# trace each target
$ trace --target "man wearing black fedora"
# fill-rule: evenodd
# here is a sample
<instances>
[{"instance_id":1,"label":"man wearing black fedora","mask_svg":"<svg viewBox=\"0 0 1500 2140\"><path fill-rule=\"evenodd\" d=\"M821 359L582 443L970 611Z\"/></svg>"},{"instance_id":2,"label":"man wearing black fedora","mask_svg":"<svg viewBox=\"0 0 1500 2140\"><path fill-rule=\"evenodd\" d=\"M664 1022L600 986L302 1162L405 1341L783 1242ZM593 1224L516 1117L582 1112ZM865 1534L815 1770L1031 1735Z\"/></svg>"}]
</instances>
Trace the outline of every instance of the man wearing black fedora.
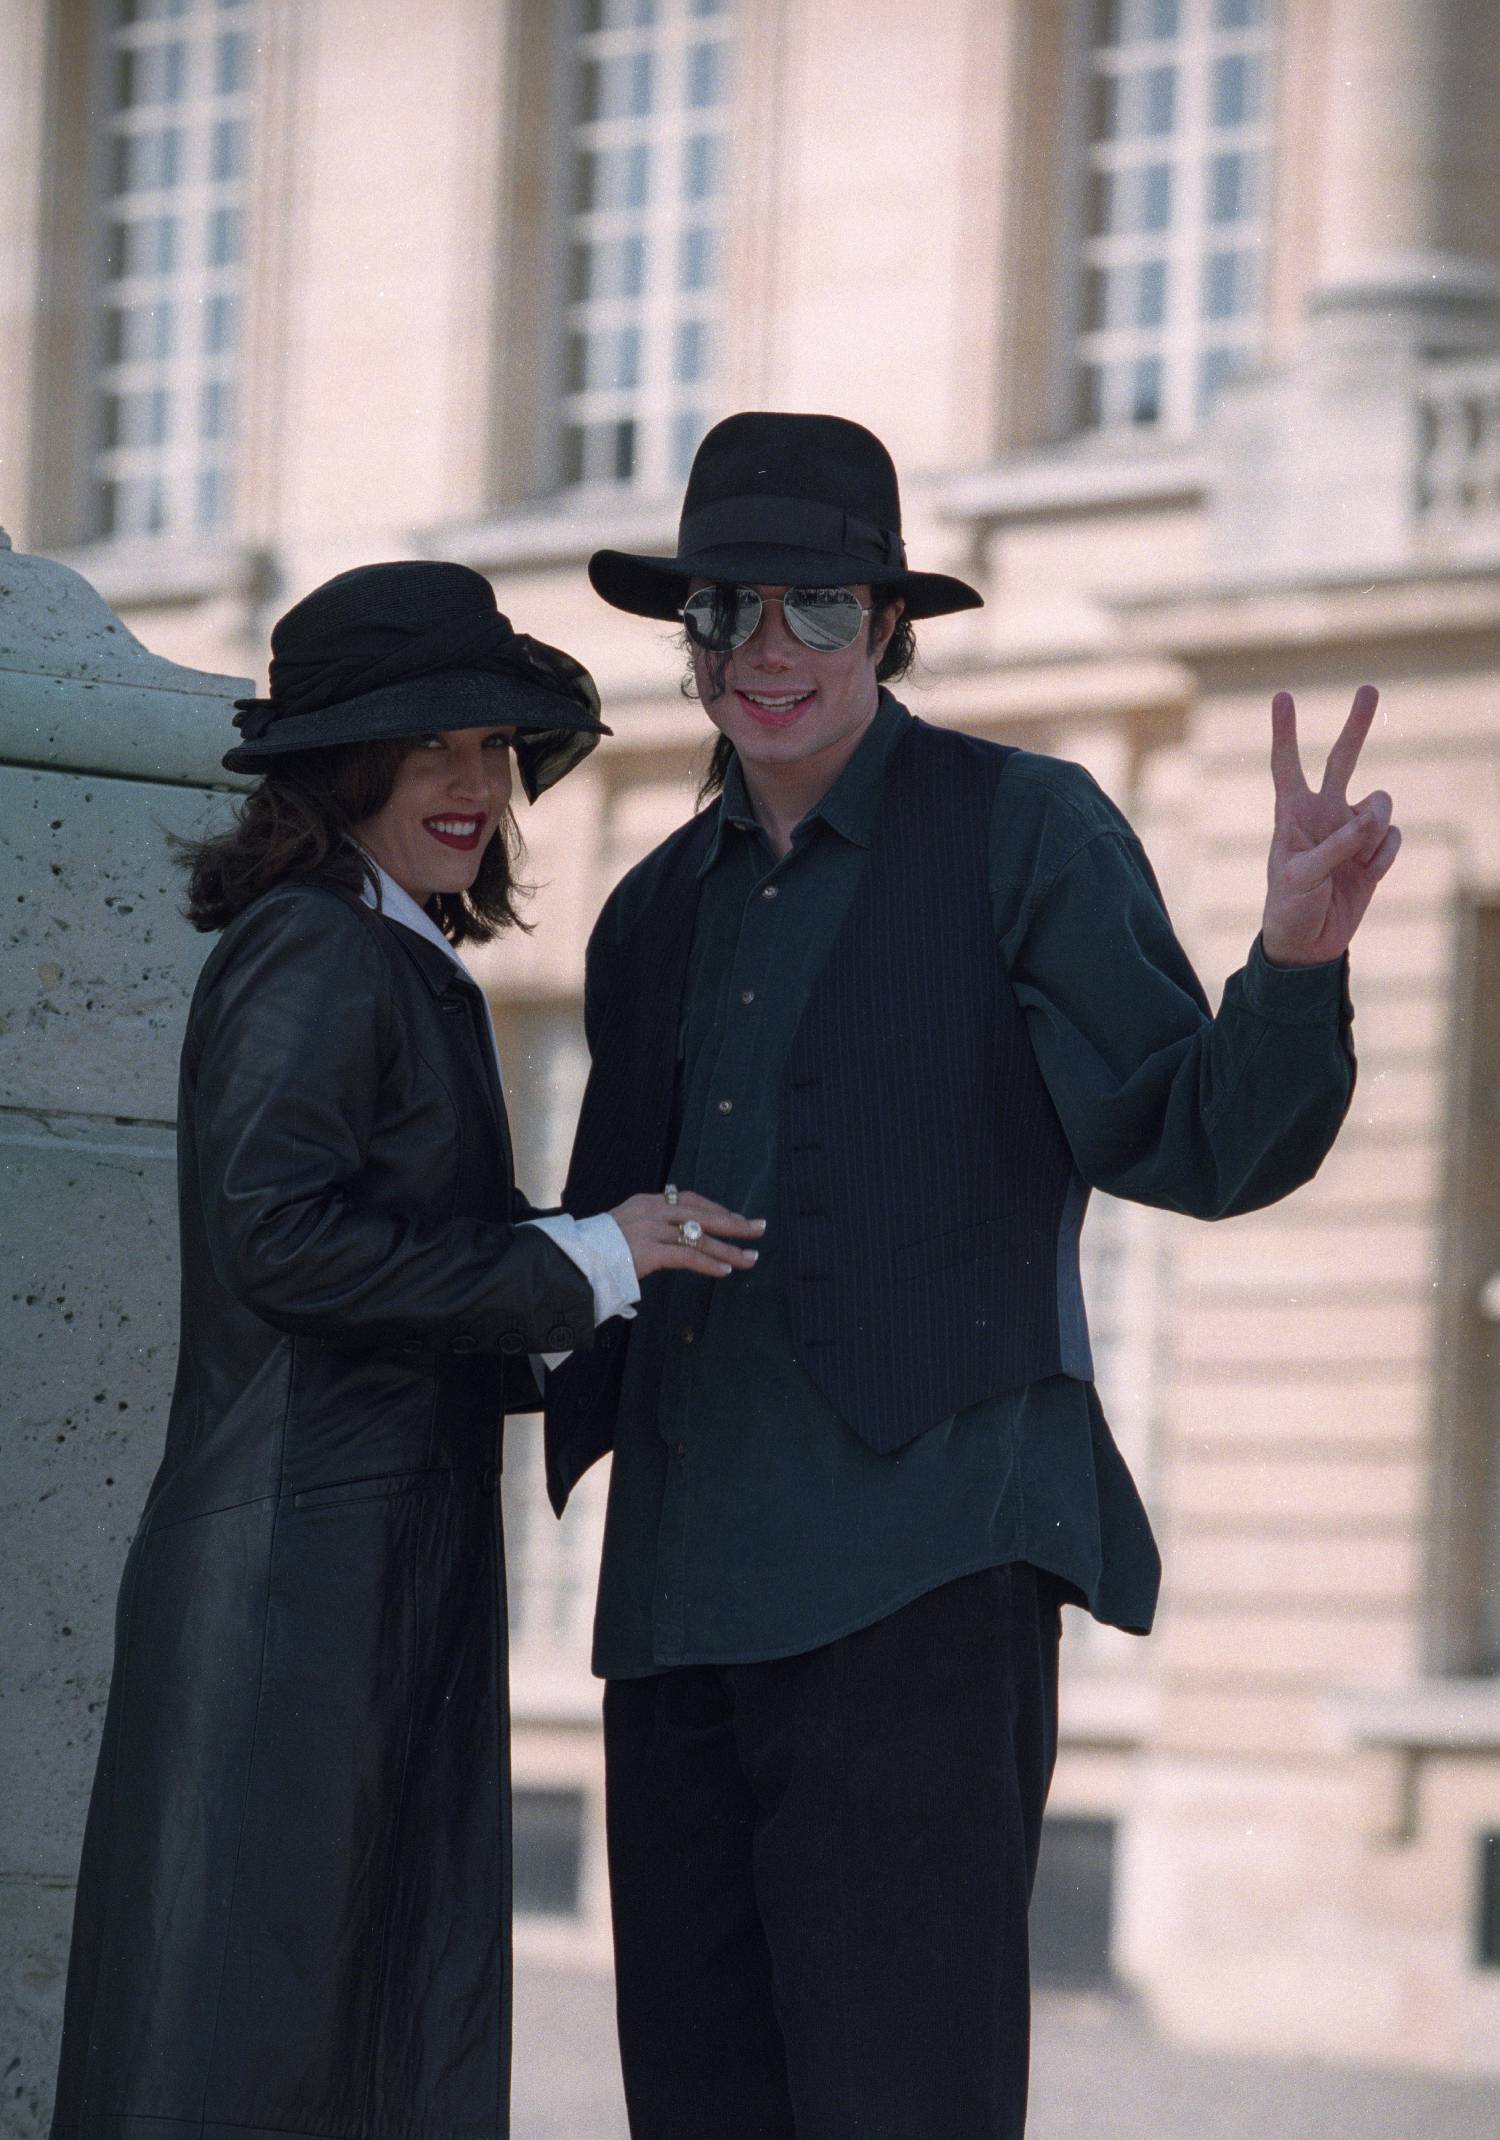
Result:
<instances>
[{"instance_id":1,"label":"man wearing black fedora","mask_svg":"<svg viewBox=\"0 0 1500 2140\"><path fill-rule=\"evenodd\" d=\"M612 1324L548 1388L549 1483L558 1508L590 1461L614 1449L594 1653L605 1691L608 1826L624 2083L635 2140L1009 2140L1024 2130L1029 2008L1026 1912L1054 1755L1060 1602L1143 1634L1153 1619L1160 1565L1148 1521L1095 1397L1077 1251L1090 1187L1210 1218L1263 1207L1310 1178L1333 1142L1354 1086L1346 947L1399 842L1387 795L1345 800L1376 695L1362 688L1316 794L1303 781L1290 698L1273 705L1274 826L1263 929L1212 1016L1128 823L1080 767L915 720L886 689L911 665L913 623L979 605L974 588L906 564L895 469L871 433L833 416L742 413L708 433L690 475L675 557L596 553L589 576L615 607L685 624L695 691L718 734L704 807L615 888L589 943L585 1007L592 1062L565 1202L579 1213L680 1183L767 1223L758 1264L725 1289L687 1273L649 1279L630 1329Z\"/></svg>"}]
</instances>

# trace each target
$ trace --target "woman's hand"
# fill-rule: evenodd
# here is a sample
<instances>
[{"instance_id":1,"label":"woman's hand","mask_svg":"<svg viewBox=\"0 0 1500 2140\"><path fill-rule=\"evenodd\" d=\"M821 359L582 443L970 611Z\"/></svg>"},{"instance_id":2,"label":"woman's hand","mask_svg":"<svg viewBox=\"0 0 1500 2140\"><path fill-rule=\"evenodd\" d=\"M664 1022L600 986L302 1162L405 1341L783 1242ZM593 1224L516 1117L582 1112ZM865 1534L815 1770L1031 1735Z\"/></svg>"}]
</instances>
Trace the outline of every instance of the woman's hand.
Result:
<instances>
[{"instance_id":1,"label":"woman's hand","mask_svg":"<svg viewBox=\"0 0 1500 2140\"><path fill-rule=\"evenodd\" d=\"M757 1250L735 1246L737 1242L754 1239L764 1232L764 1219L748 1219L687 1190L673 1192L674 1202L662 1193L636 1195L610 1213L624 1235L640 1280L661 1269L678 1269L715 1277L728 1276L734 1269L751 1267L757 1259ZM699 1238L683 1240L684 1228L699 1228Z\"/></svg>"}]
</instances>

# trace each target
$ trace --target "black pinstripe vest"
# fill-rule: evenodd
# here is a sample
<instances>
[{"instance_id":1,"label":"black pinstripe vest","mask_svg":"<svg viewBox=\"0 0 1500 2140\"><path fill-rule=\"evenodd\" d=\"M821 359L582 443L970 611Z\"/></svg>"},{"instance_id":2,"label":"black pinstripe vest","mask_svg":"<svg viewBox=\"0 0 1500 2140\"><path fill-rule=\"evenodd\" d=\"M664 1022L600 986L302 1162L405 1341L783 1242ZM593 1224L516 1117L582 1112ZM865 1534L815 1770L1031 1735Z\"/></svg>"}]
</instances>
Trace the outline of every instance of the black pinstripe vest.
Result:
<instances>
[{"instance_id":1,"label":"black pinstripe vest","mask_svg":"<svg viewBox=\"0 0 1500 2140\"><path fill-rule=\"evenodd\" d=\"M855 1432L877 1451L892 1452L966 1405L1056 1372L1091 1374L1076 1256L1086 1194L1036 1062L1020 1007L996 950L988 874L989 829L1007 748L914 720L889 760L874 841L847 917L811 992L786 1063L778 1152L779 1222L786 1229L789 1323L798 1360ZM648 858L634 884L641 915L608 972L592 977L601 1007L564 1204L575 1215L607 1209L666 1180L678 1029L703 861L714 834L718 807L691 820ZM557 1507L588 1465L611 1446L628 1325L615 1320L549 1381L548 1480Z\"/></svg>"}]
</instances>

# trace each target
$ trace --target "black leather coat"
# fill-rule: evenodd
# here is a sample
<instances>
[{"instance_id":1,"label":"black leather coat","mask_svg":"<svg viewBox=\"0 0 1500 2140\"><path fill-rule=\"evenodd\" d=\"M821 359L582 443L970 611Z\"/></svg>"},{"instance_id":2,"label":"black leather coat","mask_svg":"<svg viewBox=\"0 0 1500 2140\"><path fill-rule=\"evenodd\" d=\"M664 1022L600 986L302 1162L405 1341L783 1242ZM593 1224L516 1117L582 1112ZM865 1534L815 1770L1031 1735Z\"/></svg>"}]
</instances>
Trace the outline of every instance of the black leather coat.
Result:
<instances>
[{"instance_id":1,"label":"black leather coat","mask_svg":"<svg viewBox=\"0 0 1500 2140\"><path fill-rule=\"evenodd\" d=\"M482 998L439 948L328 887L285 885L263 896L228 928L205 965L189 1015L180 1086L181 1353L164 1458L127 1563L117 1619L115 1669L80 1877L54 2136L157 2140L164 2134L499 2137L508 2129L509 1864L504 1574L497 1491L502 1406L536 1402L525 1355L591 1341L593 1296L578 1268L523 1218Z\"/></svg>"}]
</instances>

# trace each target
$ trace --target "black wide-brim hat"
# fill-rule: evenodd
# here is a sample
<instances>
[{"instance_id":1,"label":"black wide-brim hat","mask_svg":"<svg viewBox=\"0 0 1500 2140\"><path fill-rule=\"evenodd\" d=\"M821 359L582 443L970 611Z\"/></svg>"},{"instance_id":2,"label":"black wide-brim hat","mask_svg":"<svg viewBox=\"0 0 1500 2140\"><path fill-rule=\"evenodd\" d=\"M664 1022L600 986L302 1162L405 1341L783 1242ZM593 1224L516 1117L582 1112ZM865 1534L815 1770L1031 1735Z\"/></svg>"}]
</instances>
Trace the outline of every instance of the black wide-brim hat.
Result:
<instances>
[{"instance_id":1,"label":"black wide-brim hat","mask_svg":"<svg viewBox=\"0 0 1500 2140\"><path fill-rule=\"evenodd\" d=\"M970 585L949 575L911 570L906 563L896 469L876 435L850 420L828 415L743 411L714 425L700 444L689 475L674 558L648 557L607 549L593 553L587 570L593 587L609 604L632 613L660 619L676 619L694 578L725 584L836 586L866 583L901 594L908 618L921 619L982 606L982 596Z\"/></svg>"},{"instance_id":2,"label":"black wide-brim hat","mask_svg":"<svg viewBox=\"0 0 1500 2140\"><path fill-rule=\"evenodd\" d=\"M274 761L302 752L471 727L514 727L517 768L530 801L563 777L611 731L601 723L599 695L588 671L568 654L513 630L484 575L458 563L417 559L357 567L325 582L288 611L272 629L269 697L237 701L235 723L244 738L222 758L226 769L263 773Z\"/></svg>"}]
</instances>

